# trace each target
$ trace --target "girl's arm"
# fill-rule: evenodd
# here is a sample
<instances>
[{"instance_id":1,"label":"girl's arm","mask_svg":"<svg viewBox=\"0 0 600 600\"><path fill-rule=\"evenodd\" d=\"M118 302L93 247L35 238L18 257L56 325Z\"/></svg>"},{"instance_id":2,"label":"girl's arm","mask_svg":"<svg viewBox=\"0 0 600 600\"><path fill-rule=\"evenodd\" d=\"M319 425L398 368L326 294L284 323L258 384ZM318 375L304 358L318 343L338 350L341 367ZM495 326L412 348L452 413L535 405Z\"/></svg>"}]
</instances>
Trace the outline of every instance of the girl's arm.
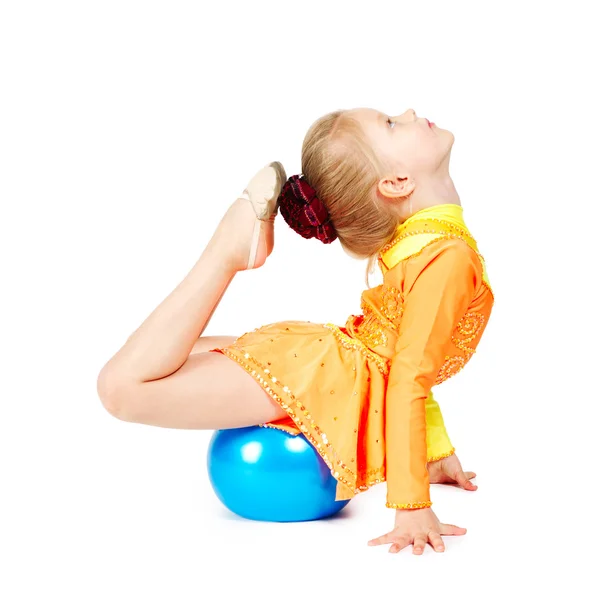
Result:
<instances>
[{"instance_id":1,"label":"girl's arm","mask_svg":"<svg viewBox=\"0 0 600 600\"><path fill-rule=\"evenodd\" d=\"M461 350L456 348L456 357L446 355L446 349L458 323L467 311L481 278L481 264L476 254L461 240L452 240L443 244L432 246L433 251L409 260L413 263L406 267L408 276L404 280L404 306L394 358L391 365L386 396L386 453L387 507L398 509L417 509L432 506L429 493L426 401L442 370L449 367L455 371L466 361Z\"/></svg>"}]
</instances>

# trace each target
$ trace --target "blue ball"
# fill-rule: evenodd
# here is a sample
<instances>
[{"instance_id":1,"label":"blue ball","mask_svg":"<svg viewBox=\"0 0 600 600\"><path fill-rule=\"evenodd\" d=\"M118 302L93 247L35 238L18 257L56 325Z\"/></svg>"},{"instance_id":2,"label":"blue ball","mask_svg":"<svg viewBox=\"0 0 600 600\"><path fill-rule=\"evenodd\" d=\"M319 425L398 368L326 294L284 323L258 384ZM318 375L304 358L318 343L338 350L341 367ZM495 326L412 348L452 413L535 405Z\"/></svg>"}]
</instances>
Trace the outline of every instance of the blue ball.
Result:
<instances>
[{"instance_id":1,"label":"blue ball","mask_svg":"<svg viewBox=\"0 0 600 600\"><path fill-rule=\"evenodd\" d=\"M303 435L294 436L278 429L254 426L243 428L216 431L213 435L208 450L208 469L210 481L217 496L228 509L244 518L264 521L289 522L315 520L330 516L342 510L350 500L336 501L335 496L337 482L318 453Z\"/></svg>"}]
</instances>

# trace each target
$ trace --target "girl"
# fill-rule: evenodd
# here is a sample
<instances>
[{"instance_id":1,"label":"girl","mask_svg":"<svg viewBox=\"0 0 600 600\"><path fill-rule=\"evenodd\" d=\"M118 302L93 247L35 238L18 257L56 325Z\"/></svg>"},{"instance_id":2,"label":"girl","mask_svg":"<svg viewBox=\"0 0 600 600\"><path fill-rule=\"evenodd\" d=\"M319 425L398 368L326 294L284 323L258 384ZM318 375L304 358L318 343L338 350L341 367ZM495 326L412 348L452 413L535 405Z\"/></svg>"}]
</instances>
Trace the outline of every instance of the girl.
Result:
<instances>
[{"instance_id":1,"label":"girl","mask_svg":"<svg viewBox=\"0 0 600 600\"><path fill-rule=\"evenodd\" d=\"M445 550L441 535L463 535L466 529L440 523L430 506L429 483L457 483L466 490L475 490L474 473L463 472L430 389L461 370L473 354L490 317L493 298L482 256L462 217L460 201L448 170L454 135L408 110L395 118L367 108L330 113L312 125L302 148L302 175L287 178L280 163L273 163L257 173L241 196L229 207L197 263L169 296L151 314L104 367L98 377L98 393L107 410L121 420L174 428L217 429L264 425L306 435L337 479L337 499L347 499L379 482L387 481L387 507L394 509L394 530L371 541L370 545L389 544L391 553L413 544L413 553L422 554L428 542L438 551ZM361 315L351 315L344 326L288 321L263 326L238 338L200 337L235 273L262 266L273 249L273 222L279 208L286 222L303 237L330 243L337 238L350 256L369 259L366 279L376 259L383 274L383 284L362 292Z\"/></svg>"}]
</instances>

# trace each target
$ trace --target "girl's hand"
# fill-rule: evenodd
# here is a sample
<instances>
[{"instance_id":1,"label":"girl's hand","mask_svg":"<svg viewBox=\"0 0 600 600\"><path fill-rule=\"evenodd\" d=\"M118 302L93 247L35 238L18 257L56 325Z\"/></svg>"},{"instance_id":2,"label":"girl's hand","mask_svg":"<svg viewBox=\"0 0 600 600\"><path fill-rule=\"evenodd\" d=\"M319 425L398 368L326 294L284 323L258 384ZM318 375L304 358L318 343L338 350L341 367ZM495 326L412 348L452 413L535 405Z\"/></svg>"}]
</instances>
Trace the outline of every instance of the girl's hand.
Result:
<instances>
[{"instance_id":1,"label":"girl's hand","mask_svg":"<svg viewBox=\"0 0 600 600\"><path fill-rule=\"evenodd\" d=\"M451 525L440 523L431 508L418 509L396 510L395 526L392 531L368 542L370 546L385 544L391 544L388 552L397 553L406 546L413 544L413 554L422 554L427 543L431 544L436 552L443 552L445 548L441 535L462 535L466 534L466 529Z\"/></svg>"},{"instance_id":2,"label":"girl's hand","mask_svg":"<svg viewBox=\"0 0 600 600\"><path fill-rule=\"evenodd\" d=\"M478 486L469 481L477 475L473 472L464 472L456 453L432 463L427 463L430 483L437 483L456 484L462 488L469 491L475 491Z\"/></svg>"}]
</instances>

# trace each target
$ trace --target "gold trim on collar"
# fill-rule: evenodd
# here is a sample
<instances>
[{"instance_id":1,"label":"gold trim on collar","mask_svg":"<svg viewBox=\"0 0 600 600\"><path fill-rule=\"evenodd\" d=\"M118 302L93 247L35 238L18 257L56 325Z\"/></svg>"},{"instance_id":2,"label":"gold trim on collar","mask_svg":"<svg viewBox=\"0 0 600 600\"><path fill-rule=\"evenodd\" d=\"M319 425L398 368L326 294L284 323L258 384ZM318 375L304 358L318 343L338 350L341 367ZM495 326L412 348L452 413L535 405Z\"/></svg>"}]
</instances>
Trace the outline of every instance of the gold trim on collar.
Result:
<instances>
[{"instance_id":1,"label":"gold trim on collar","mask_svg":"<svg viewBox=\"0 0 600 600\"><path fill-rule=\"evenodd\" d=\"M482 264L484 281L489 285L484 258L479 252L476 241L467 229L441 219L430 217L414 218L398 227L398 235L381 250L378 256L378 263L383 274L404 260L421 252L424 248L432 243L441 239L461 239L471 247L477 254Z\"/></svg>"}]
</instances>

